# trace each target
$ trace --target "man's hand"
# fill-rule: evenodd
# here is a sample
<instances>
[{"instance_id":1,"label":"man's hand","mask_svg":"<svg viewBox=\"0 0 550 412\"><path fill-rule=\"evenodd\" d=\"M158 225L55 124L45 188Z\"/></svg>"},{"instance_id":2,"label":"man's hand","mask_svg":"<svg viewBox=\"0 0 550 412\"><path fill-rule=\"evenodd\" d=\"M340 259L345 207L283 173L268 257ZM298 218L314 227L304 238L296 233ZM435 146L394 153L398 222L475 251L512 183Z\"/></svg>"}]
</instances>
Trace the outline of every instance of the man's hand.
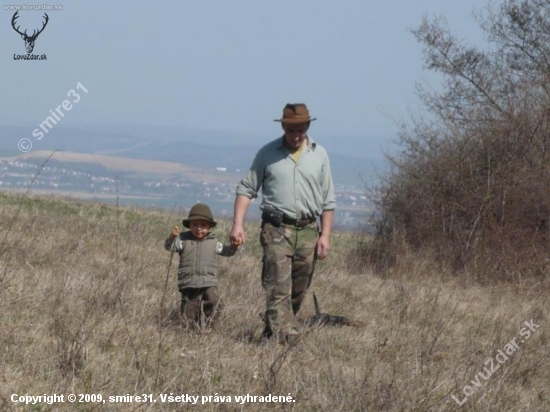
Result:
<instances>
[{"instance_id":1,"label":"man's hand","mask_svg":"<svg viewBox=\"0 0 550 412\"><path fill-rule=\"evenodd\" d=\"M173 229L169 236L169 238L173 240L174 239L178 237L181 231L181 229L180 227L176 225Z\"/></svg>"},{"instance_id":2,"label":"man's hand","mask_svg":"<svg viewBox=\"0 0 550 412\"><path fill-rule=\"evenodd\" d=\"M237 248L243 244L243 242L242 237L239 237L235 240L231 240L231 245L235 248Z\"/></svg>"},{"instance_id":3,"label":"man's hand","mask_svg":"<svg viewBox=\"0 0 550 412\"><path fill-rule=\"evenodd\" d=\"M230 240L232 245L235 246L239 246L243 244L245 242L246 238L243 228L241 225L233 225L232 229L230 233Z\"/></svg>"},{"instance_id":4,"label":"man's hand","mask_svg":"<svg viewBox=\"0 0 550 412\"><path fill-rule=\"evenodd\" d=\"M318 259L321 260L325 259L328 255L331 247L330 243L330 239L328 235L321 235L317 242L316 248L317 250Z\"/></svg>"}]
</instances>

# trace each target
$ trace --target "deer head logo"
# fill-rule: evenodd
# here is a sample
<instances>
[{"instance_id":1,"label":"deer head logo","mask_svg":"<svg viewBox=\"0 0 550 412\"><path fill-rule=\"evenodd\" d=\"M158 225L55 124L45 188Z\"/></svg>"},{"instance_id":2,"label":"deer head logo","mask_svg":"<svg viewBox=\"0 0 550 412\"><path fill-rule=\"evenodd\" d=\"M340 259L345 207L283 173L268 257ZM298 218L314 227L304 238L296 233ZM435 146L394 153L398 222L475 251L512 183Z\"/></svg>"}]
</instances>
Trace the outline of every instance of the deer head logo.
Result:
<instances>
[{"instance_id":1,"label":"deer head logo","mask_svg":"<svg viewBox=\"0 0 550 412\"><path fill-rule=\"evenodd\" d=\"M48 16L45 12L45 21L42 28L38 32L34 30L32 35L30 36L27 35L27 29L24 33L18 30L20 26L16 27L15 28L16 20L19 17L17 12L13 15L12 22L12 26L17 33L19 33L25 42L25 46L28 54L33 52L35 42L40 33L44 30L49 20Z\"/></svg>"}]
</instances>

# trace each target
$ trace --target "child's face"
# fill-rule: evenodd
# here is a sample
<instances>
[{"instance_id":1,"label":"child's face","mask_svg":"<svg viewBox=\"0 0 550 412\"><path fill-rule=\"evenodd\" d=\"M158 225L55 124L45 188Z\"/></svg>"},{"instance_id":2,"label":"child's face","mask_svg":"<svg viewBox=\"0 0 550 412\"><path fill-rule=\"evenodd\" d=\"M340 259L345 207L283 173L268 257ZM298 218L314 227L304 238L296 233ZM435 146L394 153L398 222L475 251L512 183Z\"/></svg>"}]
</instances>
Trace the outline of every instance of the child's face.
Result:
<instances>
[{"instance_id":1,"label":"child's face","mask_svg":"<svg viewBox=\"0 0 550 412\"><path fill-rule=\"evenodd\" d=\"M205 238L209 231L211 227L211 225L209 221L202 219L198 219L196 220L191 220L189 224L191 232L193 235L197 240L201 240Z\"/></svg>"}]
</instances>

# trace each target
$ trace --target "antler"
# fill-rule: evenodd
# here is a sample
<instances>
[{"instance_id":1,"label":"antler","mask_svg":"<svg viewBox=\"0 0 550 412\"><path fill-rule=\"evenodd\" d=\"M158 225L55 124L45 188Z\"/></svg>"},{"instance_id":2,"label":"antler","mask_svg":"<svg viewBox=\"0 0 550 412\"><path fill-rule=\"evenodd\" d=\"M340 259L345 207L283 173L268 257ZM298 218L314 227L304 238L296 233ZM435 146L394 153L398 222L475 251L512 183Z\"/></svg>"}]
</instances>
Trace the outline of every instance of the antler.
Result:
<instances>
[{"instance_id":1,"label":"antler","mask_svg":"<svg viewBox=\"0 0 550 412\"><path fill-rule=\"evenodd\" d=\"M18 30L20 26L19 26L16 28L15 26L16 20L19 16L18 15L18 11L16 11L16 12L12 18L12 26L16 32L23 36L27 36L26 31L23 33Z\"/></svg>"},{"instance_id":2,"label":"antler","mask_svg":"<svg viewBox=\"0 0 550 412\"><path fill-rule=\"evenodd\" d=\"M35 38L43 31L47 24L49 20L49 18L47 14L45 12L45 22L43 24L42 30L41 28L36 34L34 33L36 30L33 31L33 36L32 34L31 38Z\"/></svg>"}]
</instances>

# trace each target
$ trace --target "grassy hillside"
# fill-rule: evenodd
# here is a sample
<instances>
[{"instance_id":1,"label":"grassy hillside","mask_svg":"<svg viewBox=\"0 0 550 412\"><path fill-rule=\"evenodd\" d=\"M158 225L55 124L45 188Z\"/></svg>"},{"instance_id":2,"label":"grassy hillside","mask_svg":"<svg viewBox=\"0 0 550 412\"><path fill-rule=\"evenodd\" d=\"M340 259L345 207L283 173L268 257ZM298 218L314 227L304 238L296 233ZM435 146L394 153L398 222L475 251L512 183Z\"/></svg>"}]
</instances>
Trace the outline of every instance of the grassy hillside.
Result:
<instances>
[{"instance_id":1,"label":"grassy hillside","mask_svg":"<svg viewBox=\"0 0 550 412\"><path fill-rule=\"evenodd\" d=\"M259 279L261 254L256 221L248 225L248 241L236 257L221 260L221 293L227 308L219 331L209 335L185 333L177 324L168 325L161 322L180 303L176 285L176 256L166 277L171 255L163 249L163 242L173 225L181 223L181 214L100 205L43 197L24 197L0 192L0 410L114 410L182 410L182 402L162 403L158 395L231 396L231 402L210 402L196 407L201 410L392 411L490 410L499 411L550 411L550 373L548 279L537 284L483 286L439 273L426 273L423 260L400 261L400 270L391 280L375 277L352 252L358 240L348 233L335 233L330 258L320 263L310 291L317 293L323 312L348 316L363 322L363 327L305 329L300 345L290 350L274 342L262 343L260 318L265 302ZM157 403L110 403L100 406L90 403L23 406L12 402L12 395L99 394L103 396L152 394ZM491 364L484 364L515 337L519 348L486 380L476 375ZM247 395L291 395L295 402L237 404L234 396ZM527 338L520 336L520 331L531 318L539 327ZM216 229L219 238L227 242L230 223L222 220ZM463 401L465 384L475 392L459 407L451 396ZM300 317L313 315L311 292Z\"/></svg>"}]
</instances>

